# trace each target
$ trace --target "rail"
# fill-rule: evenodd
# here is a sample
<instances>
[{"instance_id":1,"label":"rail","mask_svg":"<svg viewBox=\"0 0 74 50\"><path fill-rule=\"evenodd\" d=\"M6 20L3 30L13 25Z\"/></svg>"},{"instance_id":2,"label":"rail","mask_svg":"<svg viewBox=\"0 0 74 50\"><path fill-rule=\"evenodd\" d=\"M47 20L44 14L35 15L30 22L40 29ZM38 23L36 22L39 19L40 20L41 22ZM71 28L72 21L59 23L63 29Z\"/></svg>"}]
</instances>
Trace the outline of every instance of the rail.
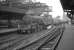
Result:
<instances>
[{"instance_id":1,"label":"rail","mask_svg":"<svg viewBox=\"0 0 74 50\"><path fill-rule=\"evenodd\" d=\"M48 30L43 30L44 31L38 32L38 33L32 33L32 34L17 34L17 33L13 33L14 34L7 35L3 37L0 37L0 50L37 50L37 49L41 49L44 48L44 47L41 46L44 46L44 44L48 44L47 42L49 42L52 43L52 39L54 41L53 39L57 39L57 40L55 40L55 44L51 47L50 48L54 48L56 45L59 39L59 38L64 30L63 28L64 28L63 24L62 25L55 26L52 28ZM46 47L47 45L45 45ZM58 40L57 37L58 37ZM55 37L56 37L56 38Z\"/></svg>"}]
</instances>

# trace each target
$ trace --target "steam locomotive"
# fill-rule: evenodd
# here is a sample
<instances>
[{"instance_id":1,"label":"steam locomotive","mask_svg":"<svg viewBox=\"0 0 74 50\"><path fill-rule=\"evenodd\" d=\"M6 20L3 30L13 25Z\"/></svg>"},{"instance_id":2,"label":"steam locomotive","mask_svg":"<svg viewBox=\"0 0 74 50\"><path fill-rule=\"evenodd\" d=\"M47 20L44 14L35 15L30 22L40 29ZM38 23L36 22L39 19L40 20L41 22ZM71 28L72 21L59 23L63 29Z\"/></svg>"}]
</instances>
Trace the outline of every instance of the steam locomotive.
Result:
<instances>
[{"instance_id":1,"label":"steam locomotive","mask_svg":"<svg viewBox=\"0 0 74 50\"><path fill-rule=\"evenodd\" d=\"M45 3L36 2L36 3L26 3L26 4L20 4L20 3L16 3L16 4L14 4L12 3L11 7L13 8L14 7L15 8L23 9L27 11L24 13L25 15L22 15L18 17L16 14L17 18L19 18L20 17L20 19L12 19L12 20L9 20L11 26L12 25L13 27L17 27L20 30L20 32L34 33L34 32L38 32L42 30L47 29L47 26L51 25L53 22L52 16L49 13L52 12L51 6L46 5ZM11 16L15 16L14 14L16 13L15 13L12 15ZM12 17L9 17L9 18L12 18ZM8 16L8 15L7 16ZM10 16L10 15L9 15Z\"/></svg>"},{"instance_id":2,"label":"steam locomotive","mask_svg":"<svg viewBox=\"0 0 74 50\"><path fill-rule=\"evenodd\" d=\"M36 7L36 8L33 8L32 4L31 7L32 9L30 9L30 7L29 8L28 11L25 13L26 15L22 17L22 19L21 22L18 22L18 28L21 29L21 32L34 33L34 32L38 32L42 30L47 29L47 26L51 25L53 22L52 16L48 14L52 11L48 7L47 5L41 5L41 3L39 3L39 4L38 3L33 3L34 4L34 7ZM43 3L42 3L43 4ZM38 4L38 5L37 5ZM39 5L40 4L40 5Z\"/></svg>"}]
</instances>

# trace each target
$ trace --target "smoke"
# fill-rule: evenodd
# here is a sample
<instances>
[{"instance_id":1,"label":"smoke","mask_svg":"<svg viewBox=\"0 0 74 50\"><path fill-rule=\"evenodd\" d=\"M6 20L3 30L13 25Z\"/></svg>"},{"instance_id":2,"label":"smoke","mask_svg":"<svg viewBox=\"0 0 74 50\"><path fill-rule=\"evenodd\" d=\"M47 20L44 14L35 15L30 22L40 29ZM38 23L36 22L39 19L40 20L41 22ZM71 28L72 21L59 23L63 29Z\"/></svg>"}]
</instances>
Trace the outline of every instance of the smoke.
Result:
<instances>
[{"instance_id":1,"label":"smoke","mask_svg":"<svg viewBox=\"0 0 74 50\"><path fill-rule=\"evenodd\" d=\"M59 19L63 19L63 10L62 6L60 2L60 0L34 0L34 2L38 2L45 3L47 4L45 5L52 6L52 12L48 14L51 14L52 16L52 18L57 18L59 15ZM49 8L50 8L50 7L49 6Z\"/></svg>"}]
</instances>

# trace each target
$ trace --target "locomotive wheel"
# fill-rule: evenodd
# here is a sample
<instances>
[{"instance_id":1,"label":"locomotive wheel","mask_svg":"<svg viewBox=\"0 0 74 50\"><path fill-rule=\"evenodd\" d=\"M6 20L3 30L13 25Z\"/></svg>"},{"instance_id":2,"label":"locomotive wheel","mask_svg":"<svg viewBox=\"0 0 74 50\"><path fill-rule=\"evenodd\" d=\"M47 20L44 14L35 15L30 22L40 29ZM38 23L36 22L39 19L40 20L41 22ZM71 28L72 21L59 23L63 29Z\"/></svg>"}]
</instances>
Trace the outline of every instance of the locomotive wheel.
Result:
<instances>
[{"instance_id":1,"label":"locomotive wheel","mask_svg":"<svg viewBox=\"0 0 74 50\"><path fill-rule=\"evenodd\" d=\"M43 25L40 25L40 29L42 32L43 28Z\"/></svg>"},{"instance_id":2,"label":"locomotive wheel","mask_svg":"<svg viewBox=\"0 0 74 50\"><path fill-rule=\"evenodd\" d=\"M42 26L40 25L38 25L37 28L37 32L41 31L42 30Z\"/></svg>"}]
</instances>

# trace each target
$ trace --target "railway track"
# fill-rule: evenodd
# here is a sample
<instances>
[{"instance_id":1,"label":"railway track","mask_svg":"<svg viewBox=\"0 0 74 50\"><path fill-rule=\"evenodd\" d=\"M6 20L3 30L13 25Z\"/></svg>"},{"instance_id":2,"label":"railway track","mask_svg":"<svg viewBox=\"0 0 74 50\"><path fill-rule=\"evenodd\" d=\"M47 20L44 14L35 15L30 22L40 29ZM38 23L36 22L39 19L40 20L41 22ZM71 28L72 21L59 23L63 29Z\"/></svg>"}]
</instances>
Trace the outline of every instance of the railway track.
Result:
<instances>
[{"instance_id":1,"label":"railway track","mask_svg":"<svg viewBox=\"0 0 74 50\"><path fill-rule=\"evenodd\" d=\"M36 50L40 48L42 47L40 46L43 46L46 42L51 40L52 39L56 36L60 34L60 32L59 32L61 29L61 27L59 26L55 27L54 27L48 30L44 30L40 32L36 33L28 34L21 34L15 33L2 37L0 37L0 50Z\"/></svg>"},{"instance_id":2,"label":"railway track","mask_svg":"<svg viewBox=\"0 0 74 50\"><path fill-rule=\"evenodd\" d=\"M26 47L24 47L18 50L36 50L41 46L47 41L50 40L54 32L52 32L50 36L50 34L41 39L40 39L37 41L31 44ZM58 30L53 30L56 31Z\"/></svg>"},{"instance_id":3,"label":"railway track","mask_svg":"<svg viewBox=\"0 0 74 50\"><path fill-rule=\"evenodd\" d=\"M40 50L55 50L57 47L63 34L63 32L64 28L60 28L57 32L56 30L56 34L54 34L50 39L49 38L47 42L46 40L46 44L45 42L39 49ZM63 30L62 31L62 29L63 29Z\"/></svg>"}]
</instances>

